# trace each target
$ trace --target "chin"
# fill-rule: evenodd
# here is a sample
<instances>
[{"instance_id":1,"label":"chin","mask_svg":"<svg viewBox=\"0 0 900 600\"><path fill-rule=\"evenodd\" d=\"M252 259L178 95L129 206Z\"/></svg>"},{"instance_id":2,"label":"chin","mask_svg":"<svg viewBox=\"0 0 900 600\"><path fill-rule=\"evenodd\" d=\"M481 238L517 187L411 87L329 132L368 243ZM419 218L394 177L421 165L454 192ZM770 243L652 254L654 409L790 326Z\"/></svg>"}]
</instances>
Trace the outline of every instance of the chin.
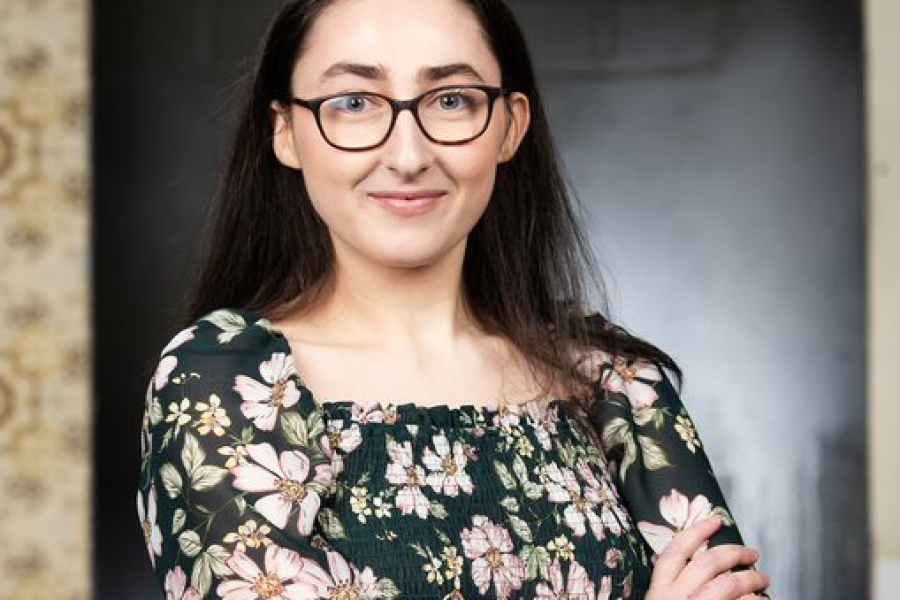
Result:
<instances>
[{"instance_id":1,"label":"chin","mask_svg":"<svg viewBox=\"0 0 900 600\"><path fill-rule=\"evenodd\" d=\"M458 251L459 244L453 244L445 246L436 246L433 239L426 243L406 243L400 242L387 249L373 254L373 260L391 268L406 268L411 269L428 267L439 263L449 258Z\"/></svg>"}]
</instances>

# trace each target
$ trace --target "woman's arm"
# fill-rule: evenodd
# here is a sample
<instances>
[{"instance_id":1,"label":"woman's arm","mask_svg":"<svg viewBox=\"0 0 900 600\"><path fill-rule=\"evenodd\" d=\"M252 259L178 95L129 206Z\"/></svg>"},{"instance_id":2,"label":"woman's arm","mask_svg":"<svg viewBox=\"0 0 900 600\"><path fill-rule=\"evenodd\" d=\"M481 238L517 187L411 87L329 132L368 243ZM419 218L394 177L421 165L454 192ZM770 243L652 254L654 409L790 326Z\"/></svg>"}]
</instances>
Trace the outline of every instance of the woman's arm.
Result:
<instances>
[{"instance_id":1,"label":"woman's arm","mask_svg":"<svg viewBox=\"0 0 900 600\"><path fill-rule=\"evenodd\" d=\"M604 451L616 471L615 480L625 503L656 563L651 591L659 594L659 588L692 592L703 586L713 586L710 598L736 598L765 587L764 575L753 571L733 575L727 572L754 564L757 555L744 545L693 423L676 390L663 370L653 363L638 359L628 360L594 351L587 364L597 380L596 394L589 415L600 436ZM733 591L716 596L716 586ZM668 595L652 595L664 600Z\"/></svg>"},{"instance_id":2,"label":"woman's arm","mask_svg":"<svg viewBox=\"0 0 900 600\"><path fill-rule=\"evenodd\" d=\"M221 330L203 321L178 335L165 350L148 389L142 435L142 468L137 502L139 517L156 577L169 598L193 600L208 597L240 598L252 591L261 596L278 589L296 592L296 597L323 598L334 584L332 571L347 564L312 533L322 498L331 491L334 480L322 416L297 378L289 353L266 352L266 346L236 335L221 335Z\"/></svg>"}]
</instances>

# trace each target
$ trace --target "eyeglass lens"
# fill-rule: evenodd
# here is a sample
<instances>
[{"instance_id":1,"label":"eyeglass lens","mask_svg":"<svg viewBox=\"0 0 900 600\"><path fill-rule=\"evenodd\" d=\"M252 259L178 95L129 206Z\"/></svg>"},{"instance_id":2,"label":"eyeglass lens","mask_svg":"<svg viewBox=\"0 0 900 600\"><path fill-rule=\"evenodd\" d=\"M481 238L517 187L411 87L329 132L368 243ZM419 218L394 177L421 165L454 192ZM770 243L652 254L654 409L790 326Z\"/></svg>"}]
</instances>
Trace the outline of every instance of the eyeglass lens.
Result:
<instances>
[{"instance_id":1,"label":"eyeglass lens","mask_svg":"<svg viewBox=\"0 0 900 600\"><path fill-rule=\"evenodd\" d=\"M388 136L394 119L393 108L388 100L378 95L359 92L330 98L320 106L319 117L324 134L330 143L343 148L363 148L379 144ZM484 90L474 88L439 89L422 97L417 106L418 120L426 135L439 142L456 143L471 140L482 133L490 116L490 95Z\"/></svg>"}]
</instances>

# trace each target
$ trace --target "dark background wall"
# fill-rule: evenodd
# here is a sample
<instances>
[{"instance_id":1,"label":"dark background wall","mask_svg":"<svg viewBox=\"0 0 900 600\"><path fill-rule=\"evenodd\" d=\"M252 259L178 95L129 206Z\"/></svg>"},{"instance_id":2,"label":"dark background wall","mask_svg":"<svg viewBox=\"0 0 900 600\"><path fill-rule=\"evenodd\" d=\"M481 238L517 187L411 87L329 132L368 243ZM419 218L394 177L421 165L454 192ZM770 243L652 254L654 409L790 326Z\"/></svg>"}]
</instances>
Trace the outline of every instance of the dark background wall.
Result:
<instances>
[{"instance_id":1,"label":"dark background wall","mask_svg":"<svg viewBox=\"0 0 900 600\"><path fill-rule=\"evenodd\" d=\"M864 298L860 8L855 0L511 0L531 39L555 130L613 292L614 316L674 354L689 375L683 392L749 543L761 548L779 600L866 598L868 589L864 406ZM175 329L206 204L212 190L241 73L276 2L240 0L95 0L95 16L95 184L96 578L98 598L158 598L134 514L143 390L160 348Z\"/></svg>"}]
</instances>

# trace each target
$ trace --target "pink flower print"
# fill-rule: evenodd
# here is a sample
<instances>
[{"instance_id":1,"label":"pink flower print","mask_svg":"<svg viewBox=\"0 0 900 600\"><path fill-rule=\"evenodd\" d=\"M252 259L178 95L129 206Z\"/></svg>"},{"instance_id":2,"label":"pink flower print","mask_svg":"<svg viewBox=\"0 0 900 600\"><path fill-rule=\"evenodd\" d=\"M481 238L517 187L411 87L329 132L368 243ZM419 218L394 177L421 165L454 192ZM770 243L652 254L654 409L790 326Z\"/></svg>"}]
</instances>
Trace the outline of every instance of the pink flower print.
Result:
<instances>
[{"instance_id":1,"label":"pink flower print","mask_svg":"<svg viewBox=\"0 0 900 600\"><path fill-rule=\"evenodd\" d=\"M297 528L301 535L307 536L311 533L316 515L321 503L321 496L332 483L333 473L330 465L318 465L311 479L310 460L300 451L283 451L279 457L270 443L246 445L248 456L257 463L234 466L230 471L235 478L232 485L239 490L257 493L274 492L261 498L254 503L256 510L279 528L285 528L292 511L299 508Z\"/></svg>"},{"instance_id":2,"label":"pink flower print","mask_svg":"<svg viewBox=\"0 0 900 600\"><path fill-rule=\"evenodd\" d=\"M610 600L611 595L612 591L612 576L604 576L601 580L599 589L598 591L597 600Z\"/></svg>"},{"instance_id":3,"label":"pink flower print","mask_svg":"<svg viewBox=\"0 0 900 600\"><path fill-rule=\"evenodd\" d=\"M355 450L362 443L362 437L360 428L358 423L352 423L349 427L345 427L343 419L335 419L327 421L326 432L328 447L325 452L329 454L335 449L339 449L346 454Z\"/></svg>"},{"instance_id":4,"label":"pink flower print","mask_svg":"<svg viewBox=\"0 0 900 600\"><path fill-rule=\"evenodd\" d=\"M496 590L496 597L500 600L508 600L512 591L520 588L525 575L525 565L523 560L513 552L513 542L507 529L491 522L488 518L482 515L475 515L473 519L473 529L464 528L460 535L465 556L472 561L472 576L480 594L485 595L492 582Z\"/></svg>"},{"instance_id":5,"label":"pink flower print","mask_svg":"<svg viewBox=\"0 0 900 600\"><path fill-rule=\"evenodd\" d=\"M622 551L617 548L609 548L606 553L604 561L605 566L610 569L616 568L618 564L622 561L623 557Z\"/></svg>"},{"instance_id":6,"label":"pink flower print","mask_svg":"<svg viewBox=\"0 0 900 600\"><path fill-rule=\"evenodd\" d=\"M293 407L300 400L300 394L295 381L290 378L297 375L292 357L283 353L273 353L271 359L260 364L259 370L265 384L244 375L238 375L235 379L234 389L244 400L240 407L243 414L261 430L270 431L274 429L280 408Z\"/></svg>"},{"instance_id":7,"label":"pink flower print","mask_svg":"<svg viewBox=\"0 0 900 600\"><path fill-rule=\"evenodd\" d=\"M638 380L638 378L655 382L662 381L662 376L658 368L649 361L637 360L630 362L623 358L617 356L613 362L613 368L607 372L602 384L604 389L612 392L625 394L634 409L648 408L653 405L659 397L653 385Z\"/></svg>"},{"instance_id":8,"label":"pink flower print","mask_svg":"<svg viewBox=\"0 0 900 600\"><path fill-rule=\"evenodd\" d=\"M194 587L187 587L187 577L181 566L177 566L166 574L164 585L164 590L166 594L166 600L201 600L201 595Z\"/></svg>"},{"instance_id":9,"label":"pink flower print","mask_svg":"<svg viewBox=\"0 0 900 600\"><path fill-rule=\"evenodd\" d=\"M521 412L519 404L508 404L504 402L497 408L496 413L492 419L493 426L509 429L519 426L521 419Z\"/></svg>"},{"instance_id":10,"label":"pink flower print","mask_svg":"<svg viewBox=\"0 0 900 600\"><path fill-rule=\"evenodd\" d=\"M549 451L551 448L551 436L557 434L557 429L556 424L559 420L558 411L558 405L551 408L538 402L529 402L526 406L528 418L528 422L532 427L535 433L536 438L543 449Z\"/></svg>"},{"instance_id":11,"label":"pink flower print","mask_svg":"<svg viewBox=\"0 0 900 600\"><path fill-rule=\"evenodd\" d=\"M638 528L647 542L657 555L664 550L675 534L697 522L713 515L713 507L705 496L699 495L689 502L686 496L673 488L670 493L662 497L659 504L660 514L670 526L658 525L643 521L638 523ZM707 545L705 543L696 553L705 550Z\"/></svg>"},{"instance_id":12,"label":"pink flower print","mask_svg":"<svg viewBox=\"0 0 900 600\"><path fill-rule=\"evenodd\" d=\"M556 558L549 568L550 585L544 582L538 584L536 589L537 595L536 600L594 600L595 587L588 577L586 570L574 559L570 564L567 580L564 582L560 560Z\"/></svg>"},{"instance_id":13,"label":"pink flower print","mask_svg":"<svg viewBox=\"0 0 900 600\"><path fill-rule=\"evenodd\" d=\"M172 339L161 352L161 356L164 356L182 345L188 341L194 339L197 326L193 326L183 330L173 337Z\"/></svg>"},{"instance_id":14,"label":"pink flower print","mask_svg":"<svg viewBox=\"0 0 900 600\"><path fill-rule=\"evenodd\" d=\"M617 537L623 533L623 524L628 522L628 515L622 506L612 485L606 480L599 480L584 457L580 457L575 465L579 473L585 482L585 495L600 503L600 519L604 527Z\"/></svg>"},{"instance_id":15,"label":"pink flower print","mask_svg":"<svg viewBox=\"0 0 900 600\"><path fill-rule=\"evenodd\" d=\"M403 486L398 492L395 503L402 514L409 514L414 512L422 519L427 518L429 511L429 502L422 491L421 486L426 483L426 476L423 468L414 464L411 443L407 441L401 445L394 442L388 445L389 454L391 461L386 468L386 478L391 484Z\"/></svg>"},{"instance_id":16,"label":"pink flower print","mask_svg":"<svg viewBox=\"0 0 900 600\"><path fill-rule=\"evenodd\" d=\"M139 490L137 497L137 510L151 564L155 567L155 558L162 555L162 535L161 530L157 522L157 496L155 486L151 486L148 492L146 504L146 509L143 495Z\"/></svg>"},{"instance_id":17,"label":"pink flower print","mask_svg":"<svg viewBox=\"0 0 900 600\"><path fill-rule=\"evenodd\" d=\"M217 586L216 593L225 600L309 600L323 597L316 592L318 580L309 574L312 570L319 568L311 561L301 558L299 554L292 550L273 545L266 548L264 560L264 570L243 552L237 551L225 562L240 579L232 579L224 581Z\"/></svg>"},{"instance_id":18,"label":"pink flower print","mask_svg":"<svg viewBox=\"0 0 900 600\"><path fill-rule=\"evenodd\" d=\"M311 563L305 574L305 581L313 588L316 595L309 598L322 598L356 600L377 600L382 597L376 586L377 579L369 566L360 571L337 552L327 551L328 572L317 564Z\"/></svg>"},{"instance_id":19,"label":"pink flower print","mask_svg":"<svg viewBox=\"0 0 900 600\"><path fill-rule=\"evenodd\" d=\"M472 494L474 490L474 485L469 475L465 471L468 459L464 445L458 441L453 442L452 449L445 435L440 434L433 437L434 451L429 448L425 449L422 461L426 468L431 471L426 478L426 482L436 492L441 492L452 497L458 496L460 488L467 494Z\"/></svg>"},{"instance_id":20,"label":"pink flower print","mask_svg":"<svg viewBox=\"0 0 900 600\"><path fill-rule=\"evenodd\" d=\"M565 523L572 529L574 536L579 537L586 535L588 524L597 540L601 540L605 538L603 523L596 511L600 501L599 491L590 485L582 487L573 471L567 468L560 469L555 463L551 463L543 469L543 475L546 479L545 488L548 493L548 501L562 503L569 503L564 510ZM592 474L591 479L596 482Z\"/></svg>"},{"instance_id":21,"label":"pink flower print","mask_svg":"<svg viewBox=\"0 0 900 600\"><path fill-rule=\"evenodd\" d=\"M572 498L570 490L579 488L574 472L567 468L560 468L554 461L542 467L540 477L548 494L548 501L556 503L561 503L570 502Z\"/></svg>"},{"instance_id":22,"label":"pink flower print","mask_svg":"<svg viewBox=\"0 0 900 600\"><path fill-rule=\"evenodd\" d=\"M606 367L612 363L610 355L598 349L591 349L591 350L579 353L575 358L577 371L589 381L594 382L599 381L601 374Z\"/></svg>"},{"instance_id":23,"label":"pink flower print","mask_svg":"<svg viewBox=\"0 0 900 600\"><path fill-rule=\"evenodd\" d=\"M174 356L165 356L160 361L155 371L153 378L153 385L155 390L158 391L162 390L169 381L169 377L178 364L178 359Z\"/></svg>"},{"instance_id":24,"label":"pink flower print","mask_svg":"<svg viewBox=\"0 0 900 600\"><path fill-rule=\"evenodd\" d=\"M345 428L343 419L328 420L325 433L321 438L322 450L331 460L335 476L343 472L344 462L341 453L335 452L336 448L345 454L353 451L362 443L361 431L358 423L353 423L349 428Z\"/></svg>"},{"instance_id":25,"label":"pink flower print","mask_svg":"<svg viewBox=\"0 0 900 600\"><path fill-rule=\"evenodd\" d=\"M379 403L365 406L355 403L351 407L351 420L359 424L376 423L380 423L384 422L384 411Z\"/></svg>"}]
</instances>

